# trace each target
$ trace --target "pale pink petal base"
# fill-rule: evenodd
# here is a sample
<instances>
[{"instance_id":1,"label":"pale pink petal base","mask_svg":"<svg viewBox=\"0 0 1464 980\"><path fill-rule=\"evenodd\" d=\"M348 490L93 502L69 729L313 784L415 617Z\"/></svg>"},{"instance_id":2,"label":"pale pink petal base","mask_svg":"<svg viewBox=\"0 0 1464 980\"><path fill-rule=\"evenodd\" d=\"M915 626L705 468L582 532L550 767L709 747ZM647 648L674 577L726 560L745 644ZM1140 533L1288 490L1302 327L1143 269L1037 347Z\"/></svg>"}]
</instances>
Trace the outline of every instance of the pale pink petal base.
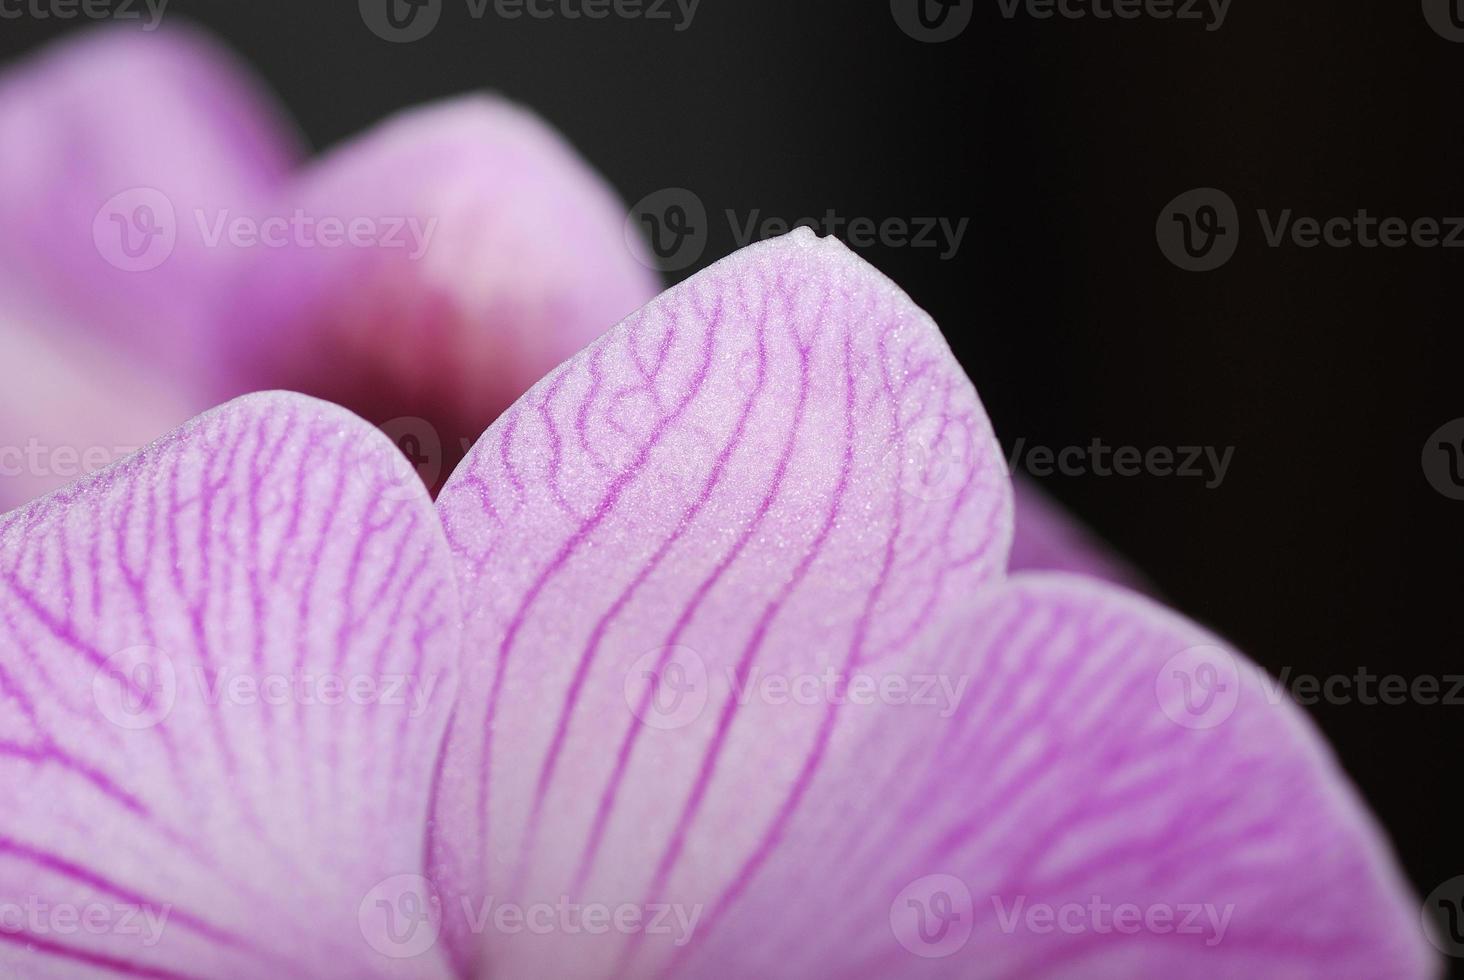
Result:
<instances>
[{"instance_id":1,"label":"pale pink petal base","mask_svg":"<svg viewBox=\"0 0 1464 980\"><path fill-rule=\"evenodd\" d=\"M101 475L37 501L0 521L0 863L0 959L28 978L115 975L211 977L441 975L437 950L403 946L401 878L421 872L432 765L455 697L460 614L447 548L426 493L383 436L343 410L299 396L265 393L211 412ZM80 928L81 914L102 929Z\"/></svg>"}]
</instances>

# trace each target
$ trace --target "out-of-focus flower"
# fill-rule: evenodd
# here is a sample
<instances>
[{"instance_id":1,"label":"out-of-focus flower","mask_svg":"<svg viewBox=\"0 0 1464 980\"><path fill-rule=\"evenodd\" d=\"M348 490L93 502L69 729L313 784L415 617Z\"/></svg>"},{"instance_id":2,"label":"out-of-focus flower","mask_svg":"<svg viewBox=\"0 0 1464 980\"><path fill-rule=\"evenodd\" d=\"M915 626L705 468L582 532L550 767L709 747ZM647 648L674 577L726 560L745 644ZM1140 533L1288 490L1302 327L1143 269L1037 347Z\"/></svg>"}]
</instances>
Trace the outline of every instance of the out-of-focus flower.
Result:
<instances>
[{"instance_id":1,"label":"out-of-focus flower","mask_svg":"<svg viewBox=\"0 0 1464 980\"><path fill-rule=\"evenodd\" d=\"M258 87L214 43L189 31L134 32L114 28L58 44L0 78L0 389L26 390L0 421L0 446L46 454L0 480L0 510L76 477L51 458L141 444L228 397L263 388L288 387L332 398L379 424L399 419L418 441L435 440L430 465L442 476L491 420L545 372L655 295L660 285L648 262L627 246L617 198L560 137L530 113L492 96L473 96L406 112L319 159L302 166L297 141ZM75 365L57 362L68 378L52 386L31 354L39 348L86 351Z\"/></svg>"},{"instance_id":2,"label":"out-of-focus flower","mask_svg":"<svg viewBox=\"0 0 1464 980\"><path fill-rule=\"evenodd\" d=\"M433 504L417 480L401 480L391 443L346 411L297 395L253 395L210 413L108 472L0 519L0 680L9 710L0 740L0 782L24 788L0 802L0 894L23 912L20 929L0 922L0 958L28 976L515 976L1424 977L1433 969L1416 912L1382 838L1304 716L1222 641L1154 603L1087 576L1007 574L1013 491L981 404L933 324L899 289L837 243L803 232L747 248L663 295L544 378L489 428ZM28 910L84 905L132 915L122 928L56 930Z\"/></svg>"}]
</instances>

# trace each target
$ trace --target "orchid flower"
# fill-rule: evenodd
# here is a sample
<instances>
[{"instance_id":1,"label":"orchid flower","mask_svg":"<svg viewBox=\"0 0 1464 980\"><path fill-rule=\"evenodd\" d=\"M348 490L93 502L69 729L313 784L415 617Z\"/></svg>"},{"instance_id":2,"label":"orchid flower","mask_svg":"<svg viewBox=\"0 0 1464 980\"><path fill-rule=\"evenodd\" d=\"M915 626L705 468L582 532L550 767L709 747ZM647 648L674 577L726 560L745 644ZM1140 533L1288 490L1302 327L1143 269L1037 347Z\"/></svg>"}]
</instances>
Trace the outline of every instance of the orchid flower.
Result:
<instances>
[{"instance_id":1,"label":"orchid flower","mask_svg":"<svg viewBox=\"0 0 1464 980\"><path fill-rule=\"evenodd\" d=\"M468 97L409 111L307 166L293 130L263 90L218 44L197 32L166 27L155 34L100 28L54 46L1 76L0 82L0 355L0 511L103 467L211 406L248 391L286 387L342 403L384 428L412 457L425 482L437 489L475 436L542 375L660 290L646 253L623 234L623 209L562 138L522 109L490 97ZM1021 481L1013 568L1075 568L1130 583L1137 578L1057 507ZM311 238L277 247L235 245L227 230L240 218L259 224L298 215L307 221L367 219L402 247L372 239L363 247L311 248ZM102 99L123 78L129 99Z\"/></svg>"},{"instance_id":2,"label":"orchid flower","mask_svg":"<svg viewBox=\"0 0 1464 980\"><path fill-rule=\"evenodd\" d=\"M252 394L203 415L116 466L0 520L0 779L0 961L26 976L793 977L815 976L1420 977L1434 972L1417 911L1383 838L1307 719L1224 641L1148 599L1087 575L1009 572L1014 492L983 408L935 325L895 285L836 242L802 231L744 249L660 296L543 378L485 431L434 503L384 435L344 409L297 394Z\"/></svg>"}]
</instances>

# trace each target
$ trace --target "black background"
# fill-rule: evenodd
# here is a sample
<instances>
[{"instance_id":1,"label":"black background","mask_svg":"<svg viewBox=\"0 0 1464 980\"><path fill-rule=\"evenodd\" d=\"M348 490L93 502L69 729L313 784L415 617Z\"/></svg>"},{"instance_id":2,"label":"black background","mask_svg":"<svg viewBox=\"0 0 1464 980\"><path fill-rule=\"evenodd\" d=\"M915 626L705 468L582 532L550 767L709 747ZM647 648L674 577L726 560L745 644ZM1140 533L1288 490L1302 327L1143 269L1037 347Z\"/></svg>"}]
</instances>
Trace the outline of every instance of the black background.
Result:
<instances>
[{"instance_id":1,"label":"black background","mask_svg":"<svg viewBox=\"0 0 1464 980\"><path fill-rule=\"evenodd\" d=\"M1464 411L1458 380L1459 250L1266 247L1255 210L1329 217L1357 212L1408 218L1464 215L1463 140L1456 105L1464 48L1432 32L1416 0L1382 3L1234 0L1219 31L1194 21L1003 18L997 0L975 0L971 26L949 43L918 43L899 29L886 1L703 0L688 30L665 21L469 18L464 0L447 0L437 30L416 44L388 44L367 30L353 3L173 0L166 17L196 20L228 40L275 89L315 148L328 146L411 104L486 86L529 104L565 133L631 202L665 186L693 189L713 217L704 264L736 248L724 212L881 218L935 216L972 221L960 251L947 261L930 249L871 247L862 252L934 315L976 383L1005 444L1236 447L1222 486L1172 477L1055 477L1044 484L1144 569L1175 606L1222 632L1274 673L1464 674L1459 639L1464 503L1446 499L1427 484L1419 461L1428 435ZM1464 869L1464 849L1451 800L1464 706L1350 705L1310 709L1391 835L1420 895ZM1190 274L1167 262L1155 243L1155 219L1174 196L1201 185L1226 190L1241 211L1239 250L1220 270ZM10 58L78 23L0 20L0 57Z\"/></svg>"}]
</instances>

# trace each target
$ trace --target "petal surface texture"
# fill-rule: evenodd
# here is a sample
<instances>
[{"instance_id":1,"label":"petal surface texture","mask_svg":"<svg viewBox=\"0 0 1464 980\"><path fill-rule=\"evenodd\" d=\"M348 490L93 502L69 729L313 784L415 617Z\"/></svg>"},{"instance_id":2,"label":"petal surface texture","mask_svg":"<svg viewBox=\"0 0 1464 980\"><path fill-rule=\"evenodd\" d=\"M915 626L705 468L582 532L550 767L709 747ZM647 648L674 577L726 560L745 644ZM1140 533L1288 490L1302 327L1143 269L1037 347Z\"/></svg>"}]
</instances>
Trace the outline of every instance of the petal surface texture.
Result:
<instances>
[{"instance_id":1,"label":"petal surface texture","mask_svg":"<svg viewBox=\"0 0 1464 980\"><path fill-rule=\"evenodd\" d=\"M7 515L0 526L0 841L0 963L27 977L147 976L188 977L439 975L445 964L429 940L434 920L391 917L432 906L419 881L433 767L455 693L461 618L446 544L427 495L384 436L344 410L302 396L268 393L238 400L193 421L109 470Z\"/></svg>"},{"instance_id":2,"label":"petal surface texture","mask_svg":"<svg viewBox=\"0 0 1464 980\"><path fill-rule=\"evenodd\" d=\"M1066 571L1088 575L1142 591L1150 591L1142 576L1076 517L1029 479L1019 477L1013 480L1016 505L1016 525L1009 563L1009 571Z\"/></svg>"},{"instance_id":3,"label":"petal surface texture","mask_svg":"<svg viewBox=\"0 0 1464 980\"><path fill-rule=\"evenodd\" d=\"M1419 912L1385 843L1310 722L1256 667L1198 627L1147 599L1095 580L1055 573L1026 573L985 592L945 630L933 648L894 668L898 677L935 677L963 696L922 704L850 706L827 762L762 873L731 903L704 911L697 936L672 963L677 976L715 977L733 963L737 975L774 976L1160 978L1416 978L1436 975L1437 962L1420 929Z\"/></svg>"},{"instance_id":4,"label":"petal surface texture","mask_svg":"<svg viewBox=\"0 0 1464 980\"><path fill-rule=\"evenodd\" d=\"M1011 529L1011 488L978 400L932 324L896 288L835 242L799 233L744 250L661 297L541 383L485 434L438 500L458 566L467 620L465 682L439 779L430 875L453 901L445 939L462 973L497 976L1419 977L1432 970L1413 904L1377 831L1309 724L1245 661L1195 625L1108 584L1069 575L1002 576Z\"/></svg>"},{"instance_id":5,"label":"petal surface texture","mask_svg":"<svg viewBox=\"0 0 1464 980\"><path fill-rule=\"evenodd\" d=\"M442 773L432 870L449 894L511 896L530 904L568 895L619 906L694 894L707 904L737 887L773 849L832 744L838 713L821 702L779 707L735 694L770 675L844 673L901 656L982 584L1001 577L1011 534L1011 489L983 408L934 324L892 283L838 243L803 231L742 250L660 297L537 385L488 431L452 478L439 501L465 593L465 684ZM450 934L460 964L517 976L542 968L542 955L569 972L609 970L603 937L476 930L477 938ZM649 937L655 956L670 955L666 938Z\"/></svg>"},{"instance_id":6,"label":"petal surface texture","mask_svg":"<svg viewBox=\"0 0 1464 980\"><path fill-rule=\"evenodd\" d=\"M220 291L235 273L236 254L209 233L220 216L254 215L298 158L293 136L268 99L223 48L196 31L166 28L151 32L105 26L50 46L0 76L0 254L7 268L36 286L37 299L52 302L96 339L111 337L138 353L193 372L211 366L206 356L220 340L209 328Z\"/></svg>"},{"instance_id":7,"label":"petal surface texture","mask_svg":"<svg viewBox=\"0 0 1464 980\"><path fill-rule=\"evenodd\" d=\"M274 211L280 218L303 219L281 234L286 247L252 249L231 335L248 346L240 360L252 361L269 385L311 392L351 408L378 425L399 418L423 418L435 430L419 448L444 478L492 420L545 374L655 296L662 288L647 264L625 243L625 207L564 139L532 113L496 97L470 96L404 112L325 155L290 182Z\"/></svg>"}]
</instances>

